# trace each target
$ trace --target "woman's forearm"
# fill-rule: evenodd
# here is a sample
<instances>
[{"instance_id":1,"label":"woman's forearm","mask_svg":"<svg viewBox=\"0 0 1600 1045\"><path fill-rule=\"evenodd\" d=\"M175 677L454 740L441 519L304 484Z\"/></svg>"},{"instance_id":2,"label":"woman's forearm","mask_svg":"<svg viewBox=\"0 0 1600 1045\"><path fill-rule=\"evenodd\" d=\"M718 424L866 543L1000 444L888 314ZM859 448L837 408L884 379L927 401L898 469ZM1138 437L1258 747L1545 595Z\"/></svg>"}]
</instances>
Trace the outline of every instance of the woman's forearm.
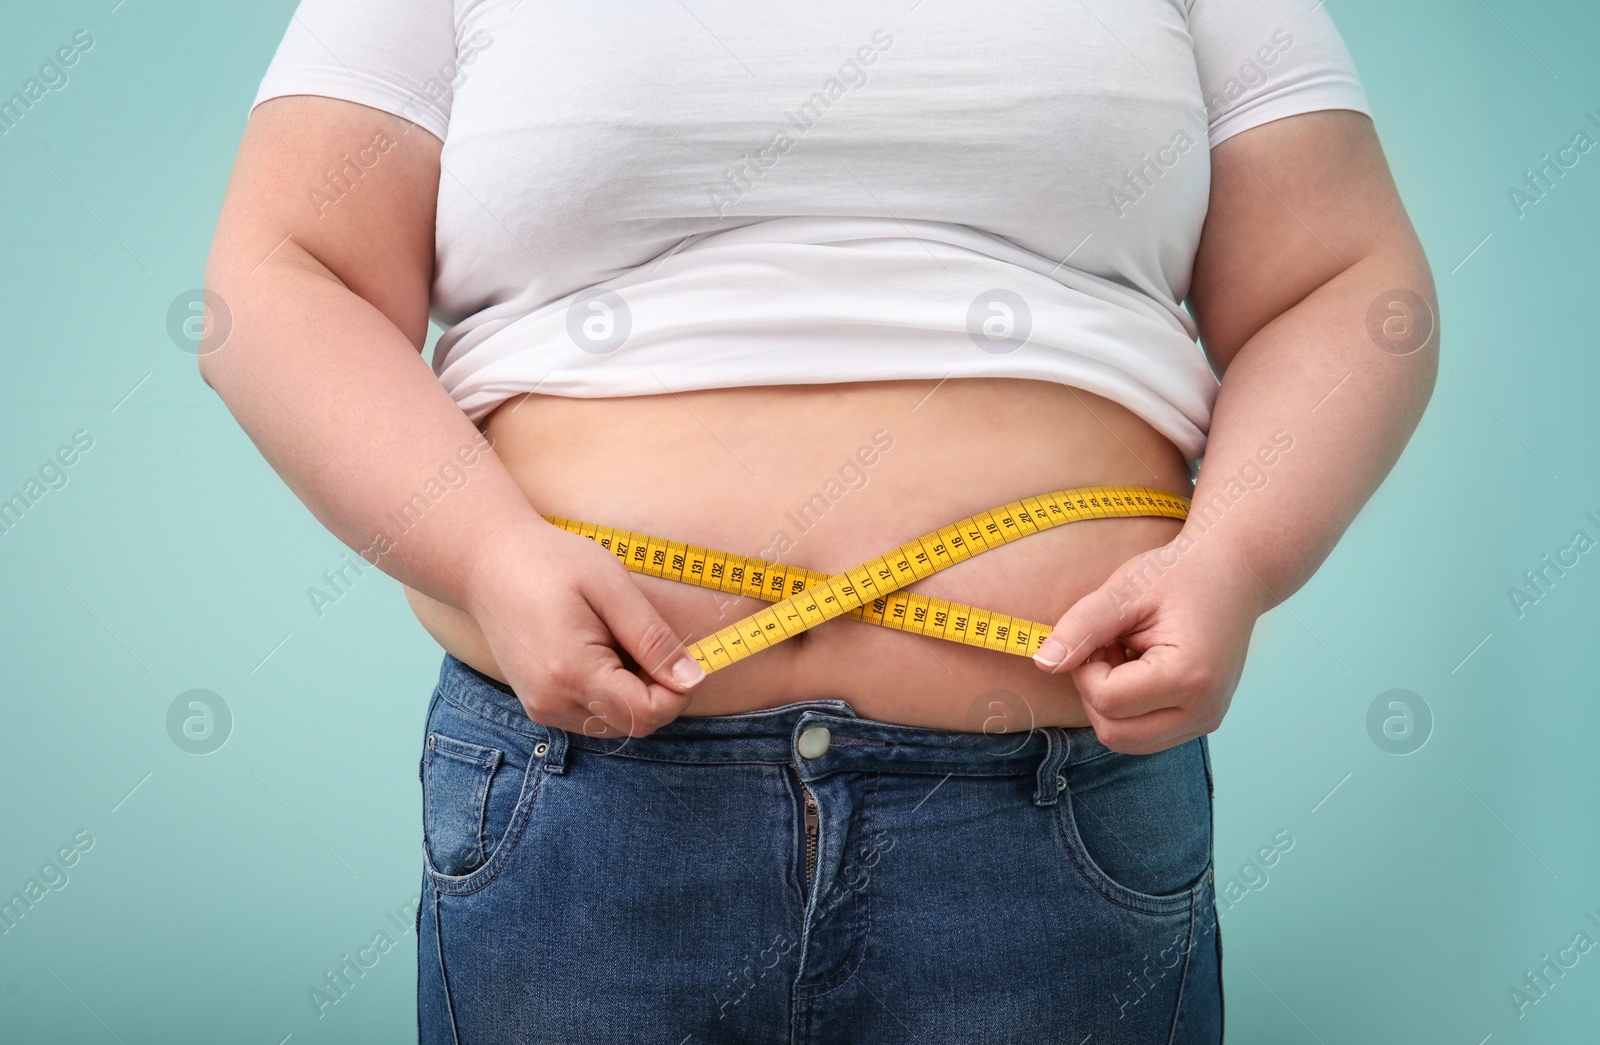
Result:
<instances>
[{"instance_id":1,"label":"woman's forearm","mask_svg":"<svg viewBox=\"0 0 1600 1045\"><path fill-rule=\"evenodd\" d=\"M474 574L489 548L549 526L530 505L480 433L445 392L410 340L385 316L290 240L254 271L215 254L207 272L207 287L227 301L233 324L223 347L200 357L200 370L272 467L325 526L369 562L430 597L464 609L475 586Z\"/></svg>"},{"instance_id":2,"label":"woman's forearm","mask_svg":"<svg viewBox=\"0 0 1600 1045\"><path fill-rule=\"evenodd\" d=\"M1178 541L1179 551L1211 561L1256 593L1262 613L1286 599L1312 576L1391 468L1420 419L1436 380L1439 338L1435 292L1428 266L1418 251L1398 247L1355 262L1257 332L1235 355L1221 382L1191 512ZM1419 296L1428 314L1408 316L1397 289Z\"/></svg>"}]
</instances>

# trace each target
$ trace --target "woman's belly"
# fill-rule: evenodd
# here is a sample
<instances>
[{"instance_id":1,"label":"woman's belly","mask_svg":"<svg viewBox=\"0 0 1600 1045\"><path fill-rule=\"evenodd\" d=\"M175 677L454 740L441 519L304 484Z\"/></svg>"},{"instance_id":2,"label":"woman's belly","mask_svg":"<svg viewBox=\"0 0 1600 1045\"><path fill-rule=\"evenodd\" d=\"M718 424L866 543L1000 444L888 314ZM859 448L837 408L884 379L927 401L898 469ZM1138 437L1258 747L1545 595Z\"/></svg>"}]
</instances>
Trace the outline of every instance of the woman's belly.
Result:
<instances>
[{"instance_id":1,"label":"woman's belly","mask_svg":"<svg viewBox=\"0 0 1600 1045\"><path fill-rule=\"evenodd\" d=\"M498 455L538 511L835 574L966 516L1030 495L1088 485L1143 485L1189 496L1193 490L1181 452L1145 422L1115 403L1082 390L1034 380L962 379L729 388L627 398L579 399L532 394L506 401L482 425ZM709 675L696 690L688 715L726 714L818 698L844 699L863 717L942 729L1016 732L1036 725L1088 725L1070 676L1045 675L1030 659L837 618ZM1171 541L1182 523L1162 517L1077 522L1023 538L954 565L906 589L1050 624L1133 555ZM705 637L767 605L759 601L630 572L630 577L686 643ZM471 616L407 589L420 622L446 650L484 673L504 680Z\"/></svg>"}]
</instances>

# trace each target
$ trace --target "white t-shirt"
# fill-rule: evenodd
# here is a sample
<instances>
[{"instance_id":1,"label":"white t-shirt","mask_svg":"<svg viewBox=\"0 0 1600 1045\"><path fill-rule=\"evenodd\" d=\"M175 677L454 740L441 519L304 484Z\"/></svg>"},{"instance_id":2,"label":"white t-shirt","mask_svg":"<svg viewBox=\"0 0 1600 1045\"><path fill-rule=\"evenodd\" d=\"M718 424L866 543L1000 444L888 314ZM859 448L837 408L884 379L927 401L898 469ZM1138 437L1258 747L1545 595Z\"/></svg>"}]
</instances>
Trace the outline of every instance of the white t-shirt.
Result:
<instances>
[{"instance_id":1,"label":"white t-shirt","mask_svg":"<svg viewBox=\"0 0 1600 1045\"><path fill-rule=\"evenodd\" d=\"M983 376L1054 380L1110 397L1144 418L1194 461L1202 454L1217 386L1183 302L1209 198L1209 148L1237 132L1299 112L1369 108L1349 53L1324 6L1301 0L1061 0L783 3L639 0L301 0L254 100L305 93L347 99L404 117L443 140L431 316L443 327L432 366L459 406L476 422L519 391L598 398L730 386ZM323 214L381 172L382 154L404 125L377 119L373 146L338 161L309 200Z\"/></svg>"}]
</instances>

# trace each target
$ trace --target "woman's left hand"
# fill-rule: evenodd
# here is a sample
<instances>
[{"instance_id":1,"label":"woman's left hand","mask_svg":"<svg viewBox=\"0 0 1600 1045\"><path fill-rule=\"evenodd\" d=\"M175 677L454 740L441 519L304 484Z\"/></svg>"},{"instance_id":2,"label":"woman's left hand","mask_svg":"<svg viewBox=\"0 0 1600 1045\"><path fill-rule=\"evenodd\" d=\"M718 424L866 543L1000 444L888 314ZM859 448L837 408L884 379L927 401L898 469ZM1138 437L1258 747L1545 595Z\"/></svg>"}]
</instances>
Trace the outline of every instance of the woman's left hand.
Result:
<instances>
[{"instance_id":1,"label":"woman's left hand","mask_svg":"<svg viewBox=\"0 0 1600 1045\"><path fill-rule=\"evenodd\" d=\"M1110 749L1126 754L1149 754L1218 729L1241 676L1253 627L1264 606L1259 585L1241 559L1225 555L1217 540L1181 535L1171 543L1128 560L1098 589L1080 599L1060 619L1034 661L1048 673L1070 672L1098 740Z\"/></svg>"}]
</instances>

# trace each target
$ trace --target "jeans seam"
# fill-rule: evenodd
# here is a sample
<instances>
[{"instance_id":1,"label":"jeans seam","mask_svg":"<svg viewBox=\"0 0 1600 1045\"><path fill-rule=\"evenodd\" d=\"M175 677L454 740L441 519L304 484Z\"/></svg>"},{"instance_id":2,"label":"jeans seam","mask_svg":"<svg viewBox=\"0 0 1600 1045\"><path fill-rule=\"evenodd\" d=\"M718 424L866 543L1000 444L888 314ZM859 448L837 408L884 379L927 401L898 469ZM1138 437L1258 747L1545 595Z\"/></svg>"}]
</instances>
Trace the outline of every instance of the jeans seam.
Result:
<instances>
[{"instance_id":1,"label":"jeans seam","mask_svg":"<svg viewBox=\"0 0 1600 1045\"><path fill-rule=\"evenodd\" d=\"M1216 900L1214 878L1214 842L1215 838L1214 819L1214 777L1209 750L1209 741L1206 733L1200 736L1208 787L1208 809L1210 817L1211 833L1208 848L1208 883L1210 887L1211 897L1213 930L1215 934L1214 946L1217 960L1219 1042L1225 1038L1225 991L1223 982L1222 939L1219 914L1216 909Z\"/></svg>"},{"instance_id":2,"label":"jeans seam","mask_svg":"<svg viewBox=\"0 0 1600 1045\"><path fill-rule=\"evenodd\" d=\"M1175 1000L1167 1045L1174 1045L1179 1028L1179 1022L1187 981L1194 942L1195 916L1194 898L1191 894L1190 913L1187 944L1183 953L1183 967L1179 975L1177 996ZM1203 892L1204 878L1199 889Z\"/></svg>"},{"instance_id":3,"label":"jeans seam","mask_svg":"<svg viewBox=\"0 0 1600 1045\"><path fill-rule=\"evenodd\" d=\"M449 690L441 686L438 694L440 698L461 713L491 724L506 728L537 741L543 739L549 728L525 716L522 722L508 721L511 717L509 713L503 718L485 713L484 709L472 705L472 703L455 698ZM528 728L524 729L523 721Z\"/></svg>"},{"instance_id":4,"label":"jeans seam","mask_svg":"<svg viewBox=\"0 0 1600 1045\"><path fill-rule=\"evenodd\" d=\"M435 947L438 958L441 990L443 994L447 1020L452 1033L452 1041L457 1045L461 1045L450 990L448 974L445 967L444 950L440 912L440 893L436 886L433 890L434 909Z\"/></svg>"}]
</instances>

